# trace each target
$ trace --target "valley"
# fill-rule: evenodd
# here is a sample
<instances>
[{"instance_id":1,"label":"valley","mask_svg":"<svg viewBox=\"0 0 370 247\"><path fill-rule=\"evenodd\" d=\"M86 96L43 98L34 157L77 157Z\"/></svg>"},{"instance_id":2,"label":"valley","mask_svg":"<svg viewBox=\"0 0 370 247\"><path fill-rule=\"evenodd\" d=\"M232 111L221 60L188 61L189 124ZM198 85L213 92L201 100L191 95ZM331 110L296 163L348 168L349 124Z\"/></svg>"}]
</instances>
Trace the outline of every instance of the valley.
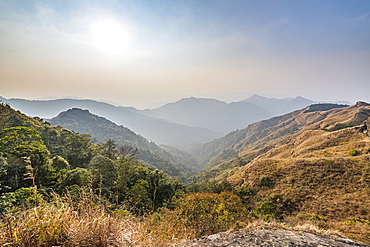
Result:
<instances>
[{"instance_id":1,"label":"valley","mask_svg":"<svg viewBox=\"0 0 370 247\"><path fill-rule=\"evenodd\" d=\"M281 115L273 116L290 104L290 99L279 106L276 100L265 98L266 102L273 101L276 108L269 111L251 103L229 104L210 99L189 98L152 110L141 111L131 108L122 108L99 102L80 100L58 100L69 103L57 109L71 108L60 112L54 117L44 120L37 116L50 116L44 107L34 119L12 109L12 103L19 108L25 103L46 105L46 102L31 102L16 100L3 103L1 113L2 173L1 177L2 195L7 203L0 205L4 214L11 214L8 206L20 206L9 198L25 188L37 188L46 202L52 198L44 193L51 188L63 197L67 191L81 196L90 189L96 197L85 198L101 205L109 205L109 213L121 209L135 218L147 215L159 215L155 224L150 217L146 219L146 228L151 230L155 241L169 241L165 228L170 227L176 236L183 239L197 238L233 228L240 229L256 221L275 222L289 229L308 222L318 228L337 231L349 238L370 243L369 205L370 151L370 104L361 101L351 105L328 103L314 103ZM245 122L244 128L235 128L225 135L208 141L196 140L192 131L186 145L154 142L133 131L125 125L116 123L110 119L128 119L127 115L151 120L146 123L149 129L154 120L192 129L199 129L221 133L227 131L220 125L212 124L232 119L236 125ZM34 180L22 180L30 167L20 157L21 153L30 157L30 163L37 172ZM204 216L196 216L199 210L205 210L204 221L209 221L207 229L198 223ZM16 135L25 135L22 143L9 145ZM186 215L192 216L181 224L175 223L184 216L181 210L187 210ZM262 100L263 97L252 96L250 100ZM99 110L105 113L104 117L94 113ZM37 148L27 149L27 145L37 145ZM305 104L313 102L295 98ZM226 121L224 126L234 126ZM30 140L31 131L36 131ZM150 228L157 223L156 229ZM171 130L165 134L171 136ZM74 199L70 197L71 206ZM237 118L233 115L244 115ZM107 111L113 109L114 113Z\"/></svg>"}]
</instances>

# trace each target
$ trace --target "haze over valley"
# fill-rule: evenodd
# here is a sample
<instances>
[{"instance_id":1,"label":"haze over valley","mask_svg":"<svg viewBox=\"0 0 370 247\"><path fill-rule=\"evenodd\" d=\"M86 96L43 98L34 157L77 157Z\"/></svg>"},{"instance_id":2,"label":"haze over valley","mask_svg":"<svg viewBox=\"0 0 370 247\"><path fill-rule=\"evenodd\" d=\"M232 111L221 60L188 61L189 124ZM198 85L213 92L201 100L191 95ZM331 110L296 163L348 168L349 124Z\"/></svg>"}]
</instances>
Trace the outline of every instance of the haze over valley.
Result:
<instances>
[{"instance_id":1,"label":"haze over valley","mask_svg":"<svg viewBox=\"0 0 370 247\"><path fill-rule=\"evenodd\" d=\"M6 0L0 3L0 246L38 247L51 246L157 246L333 246L370 246L370 2L366 0L315 0L311 1L229 0L136 1L132 0L92 1Z\"/></svg>"}]
</instances>

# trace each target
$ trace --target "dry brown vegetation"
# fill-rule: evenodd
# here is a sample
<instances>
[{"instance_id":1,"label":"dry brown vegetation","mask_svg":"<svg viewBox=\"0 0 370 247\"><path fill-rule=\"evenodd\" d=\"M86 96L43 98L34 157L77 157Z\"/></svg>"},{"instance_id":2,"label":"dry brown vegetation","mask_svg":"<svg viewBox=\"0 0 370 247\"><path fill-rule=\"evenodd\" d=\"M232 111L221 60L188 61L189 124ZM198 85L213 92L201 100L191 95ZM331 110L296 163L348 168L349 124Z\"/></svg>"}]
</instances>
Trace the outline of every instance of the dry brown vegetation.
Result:
<instances>
[{"instance_id":1,"label":"dry brown vegetation","mask_svg":"<svg viewBox=\"0 0 370 247\"><path fill-rule=\"evenodd\" d=\"M238 156L213 167L206 174L208 178L218 181L228 181L232 187L241 186L255 193L247 197L248 203L254 210L255 216L271 218L271 214L278 220L292 226L298 225L310 222L321 228L341 231L348 237L370 243L370 140L369 136L370 126L370 105L359 101L356 105L349 107L324 111L308 111L309 107L305 110L298 111L282 116L252 124L242 131L245 136L243 140L233 145L234 150L238 153ZM240 167L241 160L250 162Z\"/></svg>"},{"instance_id":2,"label":"dry brown vegetation","mask_svg":"<svg viewBox=\"0 0 370 247\"><path fill-rule=\"evenodd\" d=\"M213 194L207 193L185 194L176 200L176 208L172 210L164 208L160 212L144 217L138 217L131 215L128 211L123 209L111 211L108 206L101 203L94 203L92 198L88 195L82 195L81 201L77 202L69 198L61 198L55 194L49 202L38 200L37 205L33 203L20 207L15 207L0 219L0 246L18 246L22 247L57 246L173 246L185 240L193 239L223 231L236 230L246 225L250 221L249 212L243 205L240 198L230 193Z\"/></svg>"},{"instance_id":3,"label":"dry brown vegetation","mask_svg":"<svg viewBox=\"0 0 370 247\"><path fill-rule=\"evenodd\" d=\"M93 203L88 196L82 198L81 202L76 204L68 199L62 199L57 196L50 202L39 202L39 205L26 208L14 208L13 212L6 217L2 217L0 232L0 246L38 247L59 246L87 246L96 247L129 246L186 246L185 241L224 231L232 232L241 229L248 232L252 235L255 231L266 230L287 229L300 232L305 232L331 236L342 236L339 231L327 230L314 224L312 220L303 224L297 224L293 227L288 224L275 221L268 222L261 220L251 221L249 214L242 205L239 198L229 193L223 193L219 195L206 193L186 195L179 202L187 202L174 211L167 209L163 212L154 214L151 216L138 218L129 214L124 210L111 212L101 204Z\"/></svg>"},{"instance_id":4,"label":"dry brown vegetation","mask_svg":"<svg viewBox=\"0 0 370 247\"><path fill-rule=\"evenodd\" d=\"M332 132L328 132L321 130L310 130L304 131L281 141L281 145L260 156L228 178L229 182L234 186L239 185L252 188L257 192L255 197L249 202L257 206L260 200L273 202L276 207L277 217L293 225L310 220L320 227L327 229L335 229L345 233L347 237L370 243L370 237L370 159L370 144L369 137L352 127Z\"/></svg>"},{"instance_id":5,"label":"dry brown vegetation","mask_svg":"<svg viewBox=\"0 0 370 247\"><path fill-rule=\"evenodd\" d=\"M280 119L272 119L273 123L262 122L251 127L249 131L255 131L233 147L238 157L222 163L212 168L207 175L213 179L229 183L238 197L229 193L214 194L204 193L183 195L174 202L175 207L171 210L163 209L146 217L134 217L125 209L112 210L105 204L97 202L85 195L77 204L71 199L54 196L50 201L17 208L0 218L0 246L173 246L187 239L197 238L222 231L232 231L243 228L251 231L268 228L284 228L332 234L342 233L352 239L370 243L370 146L369 134L359 130L365 119L369 124L370 106L359 104L351 107L321 112L310 112L298 111Z\"/></svg>"}]
</instances>

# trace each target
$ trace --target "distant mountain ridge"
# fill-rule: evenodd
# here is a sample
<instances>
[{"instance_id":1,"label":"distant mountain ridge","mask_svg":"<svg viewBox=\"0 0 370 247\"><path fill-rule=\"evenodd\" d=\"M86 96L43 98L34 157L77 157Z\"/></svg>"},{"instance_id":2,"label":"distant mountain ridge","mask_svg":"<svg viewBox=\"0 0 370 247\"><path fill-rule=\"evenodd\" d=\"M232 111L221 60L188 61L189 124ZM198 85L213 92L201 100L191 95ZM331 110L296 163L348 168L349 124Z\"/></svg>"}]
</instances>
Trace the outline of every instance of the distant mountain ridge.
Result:
<instances>
[{"instance_id":1,"label":"distant mountain ridge","mask_svg":"<svg viewBox=\"0 0 370 247\"><path fill-rule=\"evenodd\" d=\"M206 128L225 134L233 130L243 128L249 124L257 121L271 117L272 113L267 110L248 102L237 102L227 103L213 99L189 97L191 98L185 98L173 103L169 103L157 109L143 111L147 116L151 116L168 120L172 122L184 124L189 126Z\"/></svg>"},{"instance_id":2,"label":"distant mountain ridge","mask_svg":"<svg viewBox=\"0 0 370 247\"><path fill-rule=\"evenodd\" d=\"M141 111L131 107L117 107L107 103L90 100L61 99L55 100L36 100L10 99L0 98L1 100L10 104L13 108L21 111L30 116L36 116L44 118L50 118L56 116L61 112L73 108L87 109L92 113L104 117L117 124L127 127L135 132L140 134L146 138L160 144L171 145L177 147L181 147L189 145L193 143L209 141L221 135L220 134L205 128L194 127L173 123L167 120L151 117L141 114Z\"/></svg>"},{"instance_id":3,"label":"distant mountain ridge","mask_svg":"<svg viewBox=\"0 0 370 247\"><path fill-rule=\"evenodd\" d=\"M294 98L282 98L284 99L268 98L255 94L247 99L240 101L243 102L249 102L268 110L275 116L282 115L308 106L312 104L324 103L328 103L344 105L352 105L352 103L345 101L326 102L324 101L314 101L298 96Z\"/></svg>"},{"instance_id":4,"label":"distant mountain ridge","mask_svg":"<svg viewBox=\"0 0 370 247\"><path fill-rule=\"evenodd\" d=\"M254 94L250 98L240 101L243 102L247 102L252 103L265 109L269 109L269 110L274 116L283 114L294 111L295 110L303 108L311 104L317 103L316 102L304 98L300 96L293 98L278 99L274 98L268 98Z\"/></svg>"},{"instance_id":5,"label":"distant mountain ridge","mask_svg":"<svg viewBox=\"0 0 370 247\"><path fill-rule=\"evenodd\" d=\"M73 108L87 109L92 113L104 117L117 124L122 125L158 144L162 144L183 149L187 148L195 143L204 143L220 137L232 131L245 128L252 123L305 107L315 102L301 97L281 99L268 98L256 95L245 100L238 102L227 103L215 99L197 98L192 97L182 99L176 102L167 104L161 107L150 110L138 110L132 107L126 107L116 106L106 103L92 100L70 99L42 100L7 99L0 97L1 100L10 104L13 108L21 111L31 116L38 116L44 118L50 118L56 116L61 112Z\"/></svg>"}]
</instances>

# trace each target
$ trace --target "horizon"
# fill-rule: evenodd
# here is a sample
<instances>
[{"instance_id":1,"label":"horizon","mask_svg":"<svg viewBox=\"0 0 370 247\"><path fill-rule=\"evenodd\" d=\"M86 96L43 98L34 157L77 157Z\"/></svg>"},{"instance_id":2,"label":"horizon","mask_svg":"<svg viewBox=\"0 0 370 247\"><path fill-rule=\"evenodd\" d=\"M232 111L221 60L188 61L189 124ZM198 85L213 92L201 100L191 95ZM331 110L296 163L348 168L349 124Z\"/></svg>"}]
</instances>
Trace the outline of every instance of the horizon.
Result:
<instances>
[{"instance_id":1,"label":"horizon","mask_svg":"<svg viewBox=\"0 0 370 247\"><path fill-rule=\"evenodd\" d=\"M151 110L159 108L166 105L178 102L185 99L189 99L193 98L198 99L206 99L215 100L229 104L243 101L249 99L254 96L260 97L268 99L286 100L300 98L307 100L313 101L313 104L323 104L327 103L342 104L353 105L360 101L353 102L345 101L346 100L329 101L323 100L315 101L311 99L303 97L299 95L294 97L269 97L259 94L254 93L248 97L240 99L241 100L231 101L223 100L215 98L209 97L199 97L191 96L177 99L173 101L166 102L155 104L151 104L154 106L151 108L143 108L137 107L130 105L121 105L118 103L109 101L102 99L97 99L77 97L70 96L54 97L45 97L33 99L20 98L16 97L11 97L7 98L0 95L0 99L3 98L7 100L15 100L38 101L43 101L66 100L79 100L83 101L85 100L92 101L109 104L118 107L124 107L133 108L139 110Z\"/></svg>"},{"instance_id":2,"label":"horizon","mask_svg":"<svg viewBox=\"0 0 370 247\"><path fill-rule=\"evenodd\" d=\"M1 96L8 98L19 98L26 99L75 97L113 103L122 106L131 106L139 109L154 108L187 97L212 98L227 102L236 102L256 94L271 98L281 98L301 96L314 101L348 101L354 103L358 101L370 102L370 68L370 2L365 0L353 2L342 0L312 1L306 2L289 0L275 1L266 0L196 1L150 1L116 0L107 2L99 0L78 2L70 0L59 2L43 0L0 1L0 76Z\"/></svg>"}]
</instances>

